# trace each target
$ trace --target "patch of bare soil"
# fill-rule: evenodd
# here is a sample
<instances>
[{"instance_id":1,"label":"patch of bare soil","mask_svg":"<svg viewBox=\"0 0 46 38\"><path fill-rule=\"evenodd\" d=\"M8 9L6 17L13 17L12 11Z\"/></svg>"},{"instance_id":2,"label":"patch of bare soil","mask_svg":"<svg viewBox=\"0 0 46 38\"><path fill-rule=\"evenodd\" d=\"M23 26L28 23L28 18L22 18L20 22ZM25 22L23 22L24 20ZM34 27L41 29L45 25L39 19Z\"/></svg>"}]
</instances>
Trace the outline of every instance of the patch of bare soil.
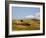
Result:
<instances>
[{"instance_id":1,"label":"patch of bare soil","mask_svg":"<svg viewBox=\"0 0 46 38\"><path fill-rule=\"evenodd\" d=\"M20 25L16 25L16 27L26 28L28 26Z\"/></svg>"}]
</instances>

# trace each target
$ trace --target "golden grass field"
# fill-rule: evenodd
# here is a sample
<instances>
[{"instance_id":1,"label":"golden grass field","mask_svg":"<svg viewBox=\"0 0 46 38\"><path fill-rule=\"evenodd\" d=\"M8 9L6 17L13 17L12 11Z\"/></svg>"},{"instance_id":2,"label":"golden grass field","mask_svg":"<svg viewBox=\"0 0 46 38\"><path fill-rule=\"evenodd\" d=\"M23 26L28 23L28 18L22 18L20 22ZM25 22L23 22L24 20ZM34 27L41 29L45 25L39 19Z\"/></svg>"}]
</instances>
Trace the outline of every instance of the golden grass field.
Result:
<instances>
[{"instance_id":1,"label":"golden grass field","mask_svg":"<svg viewBox=\"0 0 46 38\"><path fill-rule=\"evenodd\" d=\"M40 30L40 20L34 19L28 19L24 20L12 20L12 30L15 31L26 30Z\"/></svg>"}]
</instances>

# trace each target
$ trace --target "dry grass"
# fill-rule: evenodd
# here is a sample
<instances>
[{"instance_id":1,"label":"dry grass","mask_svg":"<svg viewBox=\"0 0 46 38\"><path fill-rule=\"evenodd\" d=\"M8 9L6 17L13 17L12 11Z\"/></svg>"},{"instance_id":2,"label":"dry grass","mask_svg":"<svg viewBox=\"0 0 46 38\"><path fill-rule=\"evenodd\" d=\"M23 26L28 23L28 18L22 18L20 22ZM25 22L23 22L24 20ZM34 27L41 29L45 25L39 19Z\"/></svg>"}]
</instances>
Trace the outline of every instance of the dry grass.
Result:
<instances>
[{"instance_id":1,"label":"dry grass","mask_svg":"<svg viewBox=\"0 0 46 38\"><path fill-rule=\"evenodd\" d=\"M22 21L20 20L12 20L12 29L13 31L18 30L40 30L40 20L32 19L34 20L30 19L27 19Z\"/></svg>"}]
</instances>

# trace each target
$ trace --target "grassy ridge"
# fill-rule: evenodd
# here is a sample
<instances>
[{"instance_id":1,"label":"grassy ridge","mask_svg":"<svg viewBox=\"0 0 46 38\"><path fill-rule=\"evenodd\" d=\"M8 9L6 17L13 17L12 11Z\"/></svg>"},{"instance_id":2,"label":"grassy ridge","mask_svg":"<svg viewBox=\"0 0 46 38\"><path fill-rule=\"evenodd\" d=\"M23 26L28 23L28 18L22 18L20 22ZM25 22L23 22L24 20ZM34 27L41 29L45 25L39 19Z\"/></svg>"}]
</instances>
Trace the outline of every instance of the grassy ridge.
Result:
<instances>
[{"instance_id":1,"label":"grassy ridge","mask_svg":"<svg viewBox=\"0 0 46 38\"><path fill-rule=\"evenodd\" d=\"M12 20L12 30L39 30L40 28L40 20L34 19L25 19L27 20L23 20L21 23L21 20ZM29 24L31 25L26 25L27 24ZM25 25L24 25L21 24L26 24ZM20 23L21 25L19 25ZM17 26L17 24L18 24L18 25Z\"/></svg>"}]
</instances>

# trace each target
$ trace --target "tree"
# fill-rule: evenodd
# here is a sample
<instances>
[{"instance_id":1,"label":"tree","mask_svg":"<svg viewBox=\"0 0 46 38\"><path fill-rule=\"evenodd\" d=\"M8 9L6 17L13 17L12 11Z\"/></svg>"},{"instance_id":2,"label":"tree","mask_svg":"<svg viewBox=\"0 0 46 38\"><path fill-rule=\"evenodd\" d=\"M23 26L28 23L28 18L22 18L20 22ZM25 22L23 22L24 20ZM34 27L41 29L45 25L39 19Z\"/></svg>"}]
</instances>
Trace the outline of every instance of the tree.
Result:
<instances>
[{"instance_id":1,"label":"tree","mask_svg":"<svg viewBox=\"0 0 46 38\"><path fill-rule=\"evenodd\" d=\"M19 20L22 22L23 22L23 20Z\"/></svg>"}]
</instances>

